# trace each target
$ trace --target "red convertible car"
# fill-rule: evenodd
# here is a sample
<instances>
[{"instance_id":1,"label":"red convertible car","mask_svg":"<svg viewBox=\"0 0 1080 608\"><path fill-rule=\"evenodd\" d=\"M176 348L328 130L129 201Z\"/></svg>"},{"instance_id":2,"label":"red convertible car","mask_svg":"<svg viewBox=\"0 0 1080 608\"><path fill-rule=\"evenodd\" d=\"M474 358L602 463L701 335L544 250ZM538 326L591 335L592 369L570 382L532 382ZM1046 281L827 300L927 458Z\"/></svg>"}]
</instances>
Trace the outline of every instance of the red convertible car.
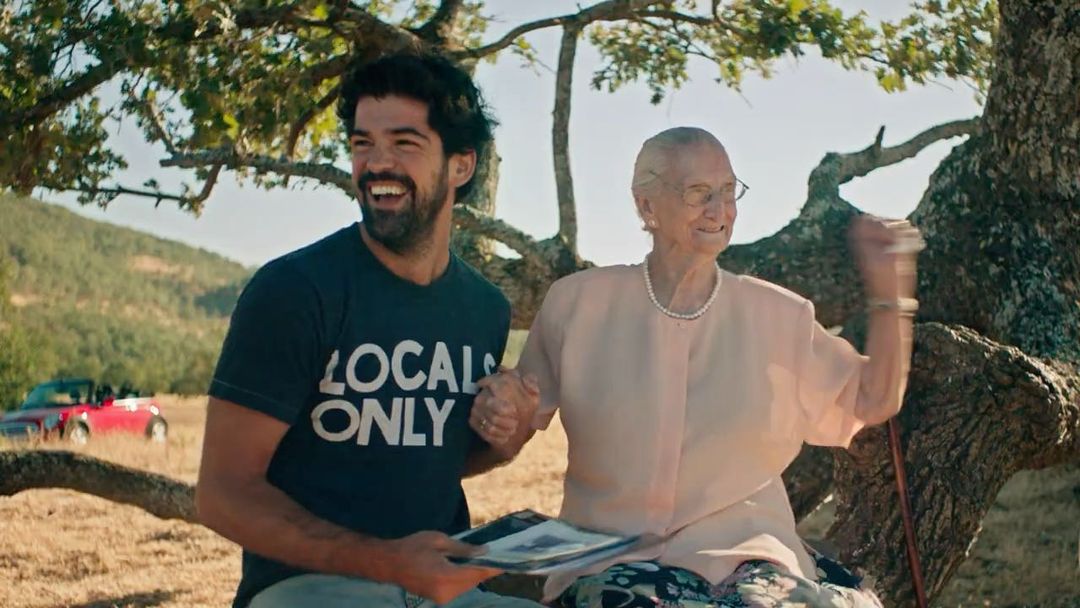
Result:
<instances>
[{"instance_id":1,"label":"red convertible car","mask_svg":"<svg viewBox=\"0 0 1080 608\"><path fill-rule=\"evenodd\" d=\"M46 439L61 438L76 444L85 444L92 435L115 432L141 433L152 441L165 442L168 432L168 425L154 399L140 396L138 392L123 387L115 393L109 385L97 385L90 379L57 379L33 387L19 408L0 417L0 438L16 439L37 438Z\"/></svg>"}]
</instances>

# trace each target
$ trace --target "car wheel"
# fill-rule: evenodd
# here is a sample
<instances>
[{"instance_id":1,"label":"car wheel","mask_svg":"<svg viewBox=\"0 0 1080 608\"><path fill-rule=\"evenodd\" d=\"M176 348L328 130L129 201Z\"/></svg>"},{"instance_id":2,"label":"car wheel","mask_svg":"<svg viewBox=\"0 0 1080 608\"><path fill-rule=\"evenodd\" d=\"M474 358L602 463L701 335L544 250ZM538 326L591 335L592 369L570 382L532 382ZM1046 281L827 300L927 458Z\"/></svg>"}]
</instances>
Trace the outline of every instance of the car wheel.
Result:
<instances>
[{"instance_id":1,"label":"car wheel","mask_svg":"<svg viewBox=\"0 0 1080 608\"><path fill-rule=\"evenodd\" d=\"M168 430L168 425L164 418L156 416L151 419L146 428L146 437L153 442L162 443L167 440Z\"/></svg>"},{"instance_id":2,"label":"car wheel","mask_svg":"<svg viewBox=\"0 0 1080 608\"><path fill-rule=\"evenodd\" d=\"M80 422L76 422L69 425L65 428L64 435L68 442L77 445L85 445L88 441L90 434L88 427L84 424Z\"/></svg>"}]
</instances>

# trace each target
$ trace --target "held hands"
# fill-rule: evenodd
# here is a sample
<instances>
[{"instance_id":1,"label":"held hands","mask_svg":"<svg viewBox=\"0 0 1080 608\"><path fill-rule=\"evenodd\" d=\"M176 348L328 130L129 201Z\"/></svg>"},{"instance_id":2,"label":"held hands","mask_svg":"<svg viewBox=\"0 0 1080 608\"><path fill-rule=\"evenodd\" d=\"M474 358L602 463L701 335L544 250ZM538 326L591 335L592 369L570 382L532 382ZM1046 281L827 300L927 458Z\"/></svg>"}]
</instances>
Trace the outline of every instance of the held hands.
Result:
<instances>
[{"instance_id":1,"label":"held hands","mask_svg":"<svg viewBox=\"0 0 1080 608\"><path fill-rule=\"evenodd\" d=\"M486 580L500 574L501 570L455 564L448 557L470 557L482 554L484 550L480 547L456 540L440 532L432 531L422 531L394 541L395 563L399 563L394 582L409 592L429 599L440 605L447 603Z\"/></svg>"},{"instance_id":2,"label":"held hands","mask_svg":"<svg viewBox=\"0 0 1080 608\"><path fill-rule=\"evenodd\" d=\"M521 375L517 370L501 367L497 373L479 380L477 384L481 389L474 402L468 423L483 439L496 448L506 446L519 432L529 425L539 405L539 384L532 374Z\"/></svg>"},{"instance_id":3,"label":"held hands","mask_svg":"<svg viewBox=\"0 0 1080 608\"><path fill-rule=\"evenodd\" d=\"M918 252L925 248L920 232L906 220L889 220L869 215L862 215L853 220L850 232L851 245L861 272L867 297L873 300L895 300L899 298L910 298L914 296L916 283L916 259Z\"/></svg>"}]
</instances>

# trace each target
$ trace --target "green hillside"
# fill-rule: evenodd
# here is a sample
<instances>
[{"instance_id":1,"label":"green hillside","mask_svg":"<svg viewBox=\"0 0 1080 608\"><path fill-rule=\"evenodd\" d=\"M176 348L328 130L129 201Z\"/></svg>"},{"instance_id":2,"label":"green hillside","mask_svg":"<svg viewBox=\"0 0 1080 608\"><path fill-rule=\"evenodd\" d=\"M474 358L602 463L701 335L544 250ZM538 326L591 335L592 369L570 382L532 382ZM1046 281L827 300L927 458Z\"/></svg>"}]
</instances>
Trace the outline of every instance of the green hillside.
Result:
<instances>
[{"instance_id":1,"label":"green hillside","mask_svg":"<svg viewBox=\"0 0 1080 608\"><path fill-rule=\"evenodd\" d=\"M127 229L86 219L62 208L30 199L0 195L0 264L7 265L7 307L0 307L3 329L22 332L33 356L34 376L88 376L116 384L130 382L145 390L196 393L205 390L236 297L253 270L215 254Z\"/></svg>"}]
</instances>

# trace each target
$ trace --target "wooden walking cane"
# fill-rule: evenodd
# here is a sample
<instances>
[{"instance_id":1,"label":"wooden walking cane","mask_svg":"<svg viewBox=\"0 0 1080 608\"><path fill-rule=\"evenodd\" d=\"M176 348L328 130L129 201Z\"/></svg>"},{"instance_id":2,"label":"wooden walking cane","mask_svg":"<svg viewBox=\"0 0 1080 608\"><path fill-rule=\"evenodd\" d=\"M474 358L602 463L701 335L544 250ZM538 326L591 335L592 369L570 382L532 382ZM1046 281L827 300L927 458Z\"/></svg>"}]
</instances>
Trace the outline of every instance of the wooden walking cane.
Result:
<instances>
[{"instance_id":1,"label":"wooden walking cane","mask_svg":"<svg viewBox=\"0 0 1080 608\"><path fill-rule=\"evenodd\" d=\"M917 545L914 522L911 509L904 464L904 459L900 436L899 424L895 416L888 421L889 441L904 529L908 562L916 597L917 608L928 608L923 575Z\"/></svg>"}]
</instances>

